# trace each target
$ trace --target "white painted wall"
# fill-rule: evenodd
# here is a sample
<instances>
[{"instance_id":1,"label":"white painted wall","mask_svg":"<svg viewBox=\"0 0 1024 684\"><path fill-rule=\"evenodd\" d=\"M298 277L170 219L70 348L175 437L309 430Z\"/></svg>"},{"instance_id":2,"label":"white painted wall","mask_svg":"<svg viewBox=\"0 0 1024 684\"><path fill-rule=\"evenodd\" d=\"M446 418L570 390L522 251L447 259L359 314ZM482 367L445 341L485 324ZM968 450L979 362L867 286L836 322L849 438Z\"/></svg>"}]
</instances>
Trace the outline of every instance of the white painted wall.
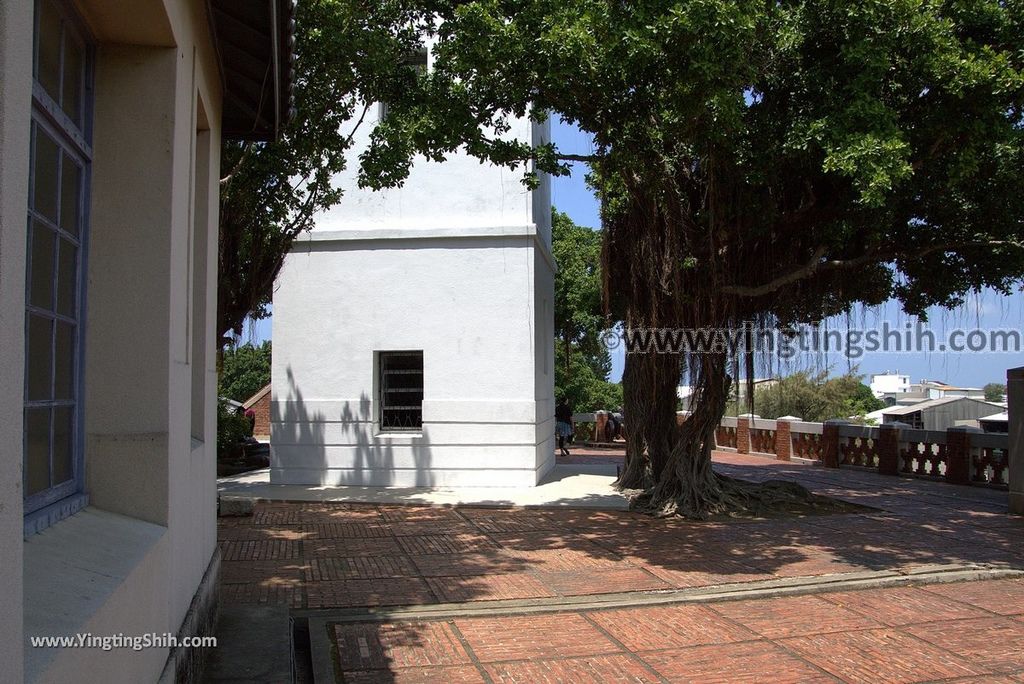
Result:
<instances>
[{"instance_id":1,"label":"white painted wall","mask_svg":"<svg viewBox=\"0 0 1024 684\"><path fill-rule=\"evenodd\" d=\"M23 586L22 549L23 512L22 472L26 231L25 226L28 193L29 137L32 76L32 29L33 3L26 0L0 2L0 155L0 347L3 357L0 367L0 526L0 641L0 665L8 681L19 682L23 680L22 639Z\"/></svg>"},{"instance_id":2,"label":"white painted wall","mask_svg":"<svg viewBox=\"0 0 1024 684\"><path fill-rule=\"evenodd\" d=\"M881 397L887 394L908 392L910 388L910 375L886 373L884 374L872 374L870 380L870 388L876 397Z\"/></svg>"},{"instance_id":3,"label":"white painted wall","mask_svg":"<svg viewBox=\"0 0 1024 684\"><path fill-rule=\"evenodd\" d=\"M108 0L84 0L75 3L98 42L87 290L84 393L86 486L91 507L22 540L22 441L24 277L33 2L0 2L0 262L0 339L5 363L0 365L0 431L4 436L0 475L0 681L156 681L165 665L167 650L30 649L24 638L31 635L176 633L215 551L215 455L213 321L219 156L220 80L203 3L179 0L138 0L130 13ZM197 165L197 101L207 112L209 150ZM195 396L205 400L202 410L193 413ZM205 192L197 193L194 182L205 183Z\"/></svg>"},{"instance_id":4,"label":"white painted wall","mask_svg":"<svg viewBox=\"0 0 1024 684\"><path fill-rule=\"evenodd\" d=\"M375 121L359 133L349 169L335 179L347 191L339 206L319 217L313 234L299 242L279 275L274 296L274 345L271 420L272 482L303 484L361 484L375 486L532 486L553 462L553 262L550 256L550 187L546 177L536 192L521 184L522 173L483 164L461 153L442 163L418 161L403 188L378 192L356 188L357 156ZM424 350L423 432L414 436L378 434L375 351ZM546 140L548 125L516 121L512 133L525 140Z\"/></svg>"}]
</instances>

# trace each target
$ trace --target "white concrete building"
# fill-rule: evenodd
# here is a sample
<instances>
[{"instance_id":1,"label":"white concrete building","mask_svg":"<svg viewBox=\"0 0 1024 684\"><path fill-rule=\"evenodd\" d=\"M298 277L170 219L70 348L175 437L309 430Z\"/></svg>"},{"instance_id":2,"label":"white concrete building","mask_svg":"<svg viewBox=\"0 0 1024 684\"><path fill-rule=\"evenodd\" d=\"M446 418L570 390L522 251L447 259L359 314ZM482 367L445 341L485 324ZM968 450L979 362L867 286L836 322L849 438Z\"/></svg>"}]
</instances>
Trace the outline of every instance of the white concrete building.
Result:
<instances>
[{"instance_id":1,"label":"white concrete building","mask_svg":"<svg viewBox=\"0 0 1024 684\"><path fill-rule=\"evenodd\" d=\"M255 67L274 74L273 85L288 86L269 66L289 61L272 47L286 36L290 2L240 4L239 0L138 0L129 7L103 0L2 0L0 8L0 444L0 682L193 682L204 649L169 648L166 642L147 649L33 647L31 638L165 634L181 637L210 634L216 614L219 559L216 543L214 356L219 168L221 134L265 131L265 120L245 120L246 97L278 103L280 91L238 91L237 69L253 67L222 57L240 20Z\"/></svg>"},{"instance_id":2,"label":"white concrete building","mask_svg":"<svg viewBox=\"0 0 1024 684\"><path fill-rule=\"evenodd\" d=\"M891 372L886 372L882 373L870 374L869 387L876 398L884 398L888 397L892 398L896 395L908 392L910 391L911 380L909 375Z\"/></svg>"},{"instance_id":3,"label":"white concrete building","mask_svg":"<svg viewBox=\"0 0 1024 684\"><path fill-rule=\"evenodd\" d=\"M373 193L356 187L357 157L383 109L375 106L370 124L358 131L348 171L335 180L346 190L340 206L318 217L315 229L297 244L281 271L274 294L274 342L271 417L272 483L389 486L533 486L553 463L553 274L550 187L546 176L534 192L521 184L522 172L485 165L465 154L454 154L445 163L417 162L403 188ZM516 120L509 135L537 143L548 140L548 125Z\"/></svg>"}]
</instances>

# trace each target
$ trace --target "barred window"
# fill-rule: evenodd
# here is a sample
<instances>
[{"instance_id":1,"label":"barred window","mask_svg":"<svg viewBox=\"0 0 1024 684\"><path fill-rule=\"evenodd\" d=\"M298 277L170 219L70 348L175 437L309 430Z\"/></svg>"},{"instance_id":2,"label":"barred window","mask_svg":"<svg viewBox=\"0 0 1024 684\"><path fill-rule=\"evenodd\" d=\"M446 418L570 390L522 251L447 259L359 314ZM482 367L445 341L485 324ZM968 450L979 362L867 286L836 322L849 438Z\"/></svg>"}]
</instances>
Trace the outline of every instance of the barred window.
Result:
<instances>
[{"instance_id":1,"label":"barred window","mask_svg":"<svg viewBox=\"0 0 1024 684\"><path fill-rule=\"evenodd\" d=\"M419 431L422 427L422 404L424 393L423 351L381 351L379 355L380 378L379 383L380 429L387 432L402 431Z\"/></svg>"}]
</instances>

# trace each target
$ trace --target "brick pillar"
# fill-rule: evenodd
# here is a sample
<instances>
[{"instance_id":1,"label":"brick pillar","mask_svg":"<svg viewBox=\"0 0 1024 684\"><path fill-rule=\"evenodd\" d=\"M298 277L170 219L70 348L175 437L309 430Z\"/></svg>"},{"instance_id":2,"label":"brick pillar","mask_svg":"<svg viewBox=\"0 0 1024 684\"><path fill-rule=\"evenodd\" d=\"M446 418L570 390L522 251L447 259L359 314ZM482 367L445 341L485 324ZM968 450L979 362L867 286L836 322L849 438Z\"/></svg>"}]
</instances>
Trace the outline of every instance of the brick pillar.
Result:
<instances>
[{"instance_id":1,"label":"brick pillar","mask_svg":"<svg viewBox=\"0 0 1024 684\"><path fill-rule=\"evenodd\" d=\"M878 441L875 446L878 457L878 470L881 475L899 475L899 467L900 434L903 424L894 423L880 425Z\"/></svg>"},{"instance_id":2,"label":"brick pillar","mask_svg":"<svg viewBox=\"0 0 1024 684\"><path fill-rule=\"evenodd\" d=\"M792 450L792 445L790 424L790 420L777 419L776 423L775 444L775 451L777 460L787 461L791 460Z\"/></svg>"},{"instance_id":3,"label":"brick pillar","mask_svg":"<svg viewBox=\"0 0 1024 684\"><path fill-rule=\"evenodd\" d=\"M824 422L821 441L822 463L824 467L831 468L838 468L840 460L839 446L840 442L840 437L839 432L840 426L847 424L847 421L837 420L829 420Z\"/></svg>"},{"instance_id":4,"label":"brick pillar","mask_svg":"<svg viewBox=\"0 0 1024 684\"><path fill-rule=\"evenodd\" d=\"M946 460L947 467L944 480L953 484L970 484L971 478L971 434L981 431L977 428L959 426L946 429Z\"/></svg>"},{"instance_id":5,"label":"brick pillar","mask_svg":"<svg viewBox=\"0 0 1024 684\"><path fill-rule=\"evenodd\" d=\"M736 452L742 454L748 454L750 450L750 423L751 419L748 417L738 417L736 429Z\"/></svg>"},{"instance_id":6,"label":"brick pillar","mask_svg":"<svg viewBox=\"0 0 1024 684\"><path fill-rule=\"evenodd\" d=\"M1009 482L1009 513L1024 515L1024 367L1007 370L1007 384L1009 445L1008 454Z\"/></svg>"},{"instance_id":7,"label":"brick pillar","mask_svg":"<svg viewBox=\"0 0 1024 684\"><path fill-rule=\"evenodd\" d=\"M597 443L602 443L608 441L606 435L606 429L609 418L608 413L604 411L595 411L595 417L593 441Z\"/></svg>"}]
</instances>

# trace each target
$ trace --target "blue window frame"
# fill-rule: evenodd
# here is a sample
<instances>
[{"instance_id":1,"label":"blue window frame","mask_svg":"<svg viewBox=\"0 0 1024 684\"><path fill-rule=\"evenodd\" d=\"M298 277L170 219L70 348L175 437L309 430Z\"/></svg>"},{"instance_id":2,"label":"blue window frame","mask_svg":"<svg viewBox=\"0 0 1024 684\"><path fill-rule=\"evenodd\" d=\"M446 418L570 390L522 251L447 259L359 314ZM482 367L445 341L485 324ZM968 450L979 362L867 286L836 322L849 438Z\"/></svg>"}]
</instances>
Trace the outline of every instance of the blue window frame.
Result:
<instances>
[{"instance_id":1,"label":"blue window frame","mask_svg":"<svg viewBox=\"0 0 1024 684\"><path fill-rule=\"evenodd\" d=\"M74 512L83 502L69 504L69 498L83 491L82 351L89 178L92 155L90 144L93 48L81 23L66 4L52 0L37 0L35 8L30 169L27 228L23 477L26 530L54 516L54 512Z\"/></svg>"}]
</instances>

